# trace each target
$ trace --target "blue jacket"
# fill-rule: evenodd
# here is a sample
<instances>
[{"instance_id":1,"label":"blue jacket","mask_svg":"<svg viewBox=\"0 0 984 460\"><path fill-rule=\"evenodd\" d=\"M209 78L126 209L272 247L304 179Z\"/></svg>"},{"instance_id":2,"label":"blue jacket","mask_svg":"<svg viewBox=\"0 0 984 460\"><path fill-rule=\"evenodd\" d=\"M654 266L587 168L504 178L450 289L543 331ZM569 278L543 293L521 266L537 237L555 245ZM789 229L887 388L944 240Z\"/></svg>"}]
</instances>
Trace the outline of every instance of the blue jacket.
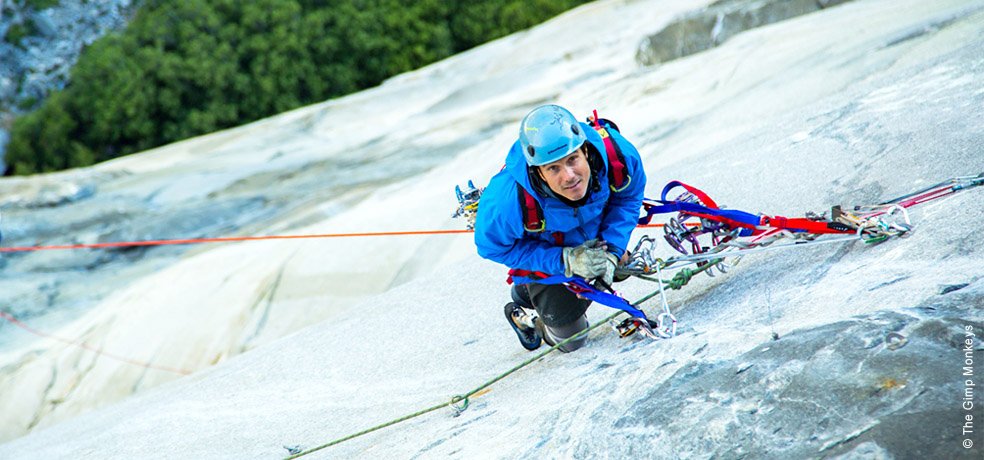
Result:
<instances>
[{"instance_id":1,"label":"blue jacket","mask_svg":"<svg viewBox=\"0 0 984 460\"><path fill-rule=\"evenodd\" d=\"M600 183L600 189L592 192L587 202L576 209L554 197L539 194L530 183L525 159L518 141L514 143L507 156L504 169L493 177L481 197L475 225L475 243L480 256L512 268L543 272L552 275L564 275L562 252L564 246L577 246L590 239L597 238L606 241L610 252L621 257L638 222L646 181L644 169L637 149L614 129L607 130L619 147L625 159L630 181L621 192L611 192L607 173L608 161L602 137L589 125L580 123L590 142L603 159L605 169L597 173L596 178ZM543 210L546 230L538 233L525 232L522 207L518 187L523 187L538 201ZM563 235L562 246L558 244L554 235L557 231Z\"/></svg>"}]
</instances>

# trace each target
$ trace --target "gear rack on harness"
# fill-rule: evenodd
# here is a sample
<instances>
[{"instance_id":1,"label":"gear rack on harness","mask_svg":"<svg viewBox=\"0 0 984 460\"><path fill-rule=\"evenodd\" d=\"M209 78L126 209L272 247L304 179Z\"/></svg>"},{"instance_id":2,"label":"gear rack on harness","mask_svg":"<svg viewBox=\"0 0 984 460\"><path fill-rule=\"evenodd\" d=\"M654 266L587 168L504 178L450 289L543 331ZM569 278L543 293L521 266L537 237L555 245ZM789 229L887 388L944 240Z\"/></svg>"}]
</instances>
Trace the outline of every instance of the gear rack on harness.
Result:
<instances>
[{"instance_id":1,"label":"gear rack on harness","mask_svg":"<svg viewBox=\"0 0 984 460\"><path fill-rule=\"evenodd\" d=\"M750 213L738 210L720 208L714 200L701 190L678 181L670 182L663 190L660 200L645 200L643 206L647 214L639 222L647 224L655 214L674 213L664 228L664 240L681 255L663 261L655 256L655 241L644 235L630 255L630 264L620 268L620 274L636 276L651 274L657 264L664 268L679 264L692 263L700 267L716 259L790 247L861 239L865 243L876 244L893 237L903 237L914 231L907 208L963 190L984 184L984 172L975 176L957 177L876 205L856 206L849 211L840 206L832 207L830 213L808 213L801 219ZM667 192L680 186L686 190L673 200L666 200ZM726 271L726 265L718 262L716 269L720 272ZM709 244L701 243L700 237L709 238ZM713 270L706 270L709 276L713 276Z\"/></svg>"},{"instance_id":2,"label":"gear rack on harness","mask_svg":"<svg viewBox=\"0 0 984 460\"><path fill-rule=\"evenodd\" d=\"M484 189L477 188L474 184L472 180L468 180L467 185L467 189L463 191L459 186L455 185L455 191L459 206L452 216L452 218L465 218L466 222L466 228L469 230L474 230L475 220L477 216L477 211L480 198Z\"/></svg>"}]
</instances>

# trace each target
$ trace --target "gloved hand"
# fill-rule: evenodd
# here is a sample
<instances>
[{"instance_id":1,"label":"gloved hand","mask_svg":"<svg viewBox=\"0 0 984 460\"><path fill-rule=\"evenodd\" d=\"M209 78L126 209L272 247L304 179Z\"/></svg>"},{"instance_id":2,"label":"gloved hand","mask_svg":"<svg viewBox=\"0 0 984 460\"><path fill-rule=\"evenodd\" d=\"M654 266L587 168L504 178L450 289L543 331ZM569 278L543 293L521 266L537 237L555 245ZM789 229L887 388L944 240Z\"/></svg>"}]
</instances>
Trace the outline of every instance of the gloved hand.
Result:
<instances>
[{"instance_id":1,"label":"gloved hand","mask_svg":"<svg viewBox=\"0 0 984 460\"><path fill-rule=\"evenodd\" d=\"M607 262L606 267L604 274L600 275L606 286L610 288L614 280L615 271L618 264L618 259L615 255L611 253L606 251L605 253Z\"/></svg>"},{"instance_id":2,"label":"gloved hand","mask_svg":"<svg viewBox=\"0 0 984 460\"><path fill-rule=\"evenodd\" d=\"M589 279L600 277L606 282L610 284L614 275L617 260L614 255L607 252L607 248L605 244L596 239L592 239L576 247L567 247L563 249L563 259L565 270L565 276L577 275Z\"/></svg>"}]
</instances>

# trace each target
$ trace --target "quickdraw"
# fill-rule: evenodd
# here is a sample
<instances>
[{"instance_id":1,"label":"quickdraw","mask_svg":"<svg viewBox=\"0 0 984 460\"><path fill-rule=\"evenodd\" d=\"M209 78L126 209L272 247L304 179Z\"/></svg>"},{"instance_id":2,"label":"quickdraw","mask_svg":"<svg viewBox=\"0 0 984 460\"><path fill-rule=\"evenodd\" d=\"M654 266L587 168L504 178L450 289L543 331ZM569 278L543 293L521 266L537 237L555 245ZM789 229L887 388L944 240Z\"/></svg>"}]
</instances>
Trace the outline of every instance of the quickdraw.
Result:
<instances>
[{"instance_id":1,"label":"quickdraw","mask_svg":"<svg viewBox=\"0 0 984 460\"><path fill-rule=\"evenodd\" d=\"M619 323L612 322L612 326L615 332L622 338L627 337L639 331L651 339L664 338L668 339L674 337L677 331L677 320L670 310L665 294L663 284L660 278L659 287L659 293L661 300L663 311L655 321L647 319L634 318L628 318ZM660 275L659 270L659 265L657 264L657 274L658 280Z\"/></svg>"}]
</instances>

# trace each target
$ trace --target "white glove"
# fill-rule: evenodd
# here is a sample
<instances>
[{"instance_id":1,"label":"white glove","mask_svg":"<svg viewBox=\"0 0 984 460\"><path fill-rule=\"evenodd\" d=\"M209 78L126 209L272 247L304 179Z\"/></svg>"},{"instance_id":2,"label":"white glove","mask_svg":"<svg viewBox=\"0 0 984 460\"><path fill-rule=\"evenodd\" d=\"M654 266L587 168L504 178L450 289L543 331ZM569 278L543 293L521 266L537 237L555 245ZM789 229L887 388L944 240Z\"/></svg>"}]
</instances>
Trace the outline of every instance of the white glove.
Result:
<instances>
[{"instance_id":1,"label":"white glove","mask_svg":"<svg viewBox=\"0 0 984 460\"><path fill-rule=\"evenodd\" d=\"M610 284L615 271L616 261L615 256L607 252L607 247L597 239L592 239L576 247L567 247L563 249L563 259L565 270L565 276L569 277L575 275L590 279L601 277Z\"/></svg>"},{"instance_id":2,"label":"white glove","mask_svg":"<svg viewBox=\"0 0 984 460\"><path fill-rule=\"evenodd\" d=\"M605 251L606 259L606 269L604 274L600 275L602 279L607 287L611 287L613 281L616 268L618 264L618 258L612 253Z\"/></svg>"}]
</instances>

